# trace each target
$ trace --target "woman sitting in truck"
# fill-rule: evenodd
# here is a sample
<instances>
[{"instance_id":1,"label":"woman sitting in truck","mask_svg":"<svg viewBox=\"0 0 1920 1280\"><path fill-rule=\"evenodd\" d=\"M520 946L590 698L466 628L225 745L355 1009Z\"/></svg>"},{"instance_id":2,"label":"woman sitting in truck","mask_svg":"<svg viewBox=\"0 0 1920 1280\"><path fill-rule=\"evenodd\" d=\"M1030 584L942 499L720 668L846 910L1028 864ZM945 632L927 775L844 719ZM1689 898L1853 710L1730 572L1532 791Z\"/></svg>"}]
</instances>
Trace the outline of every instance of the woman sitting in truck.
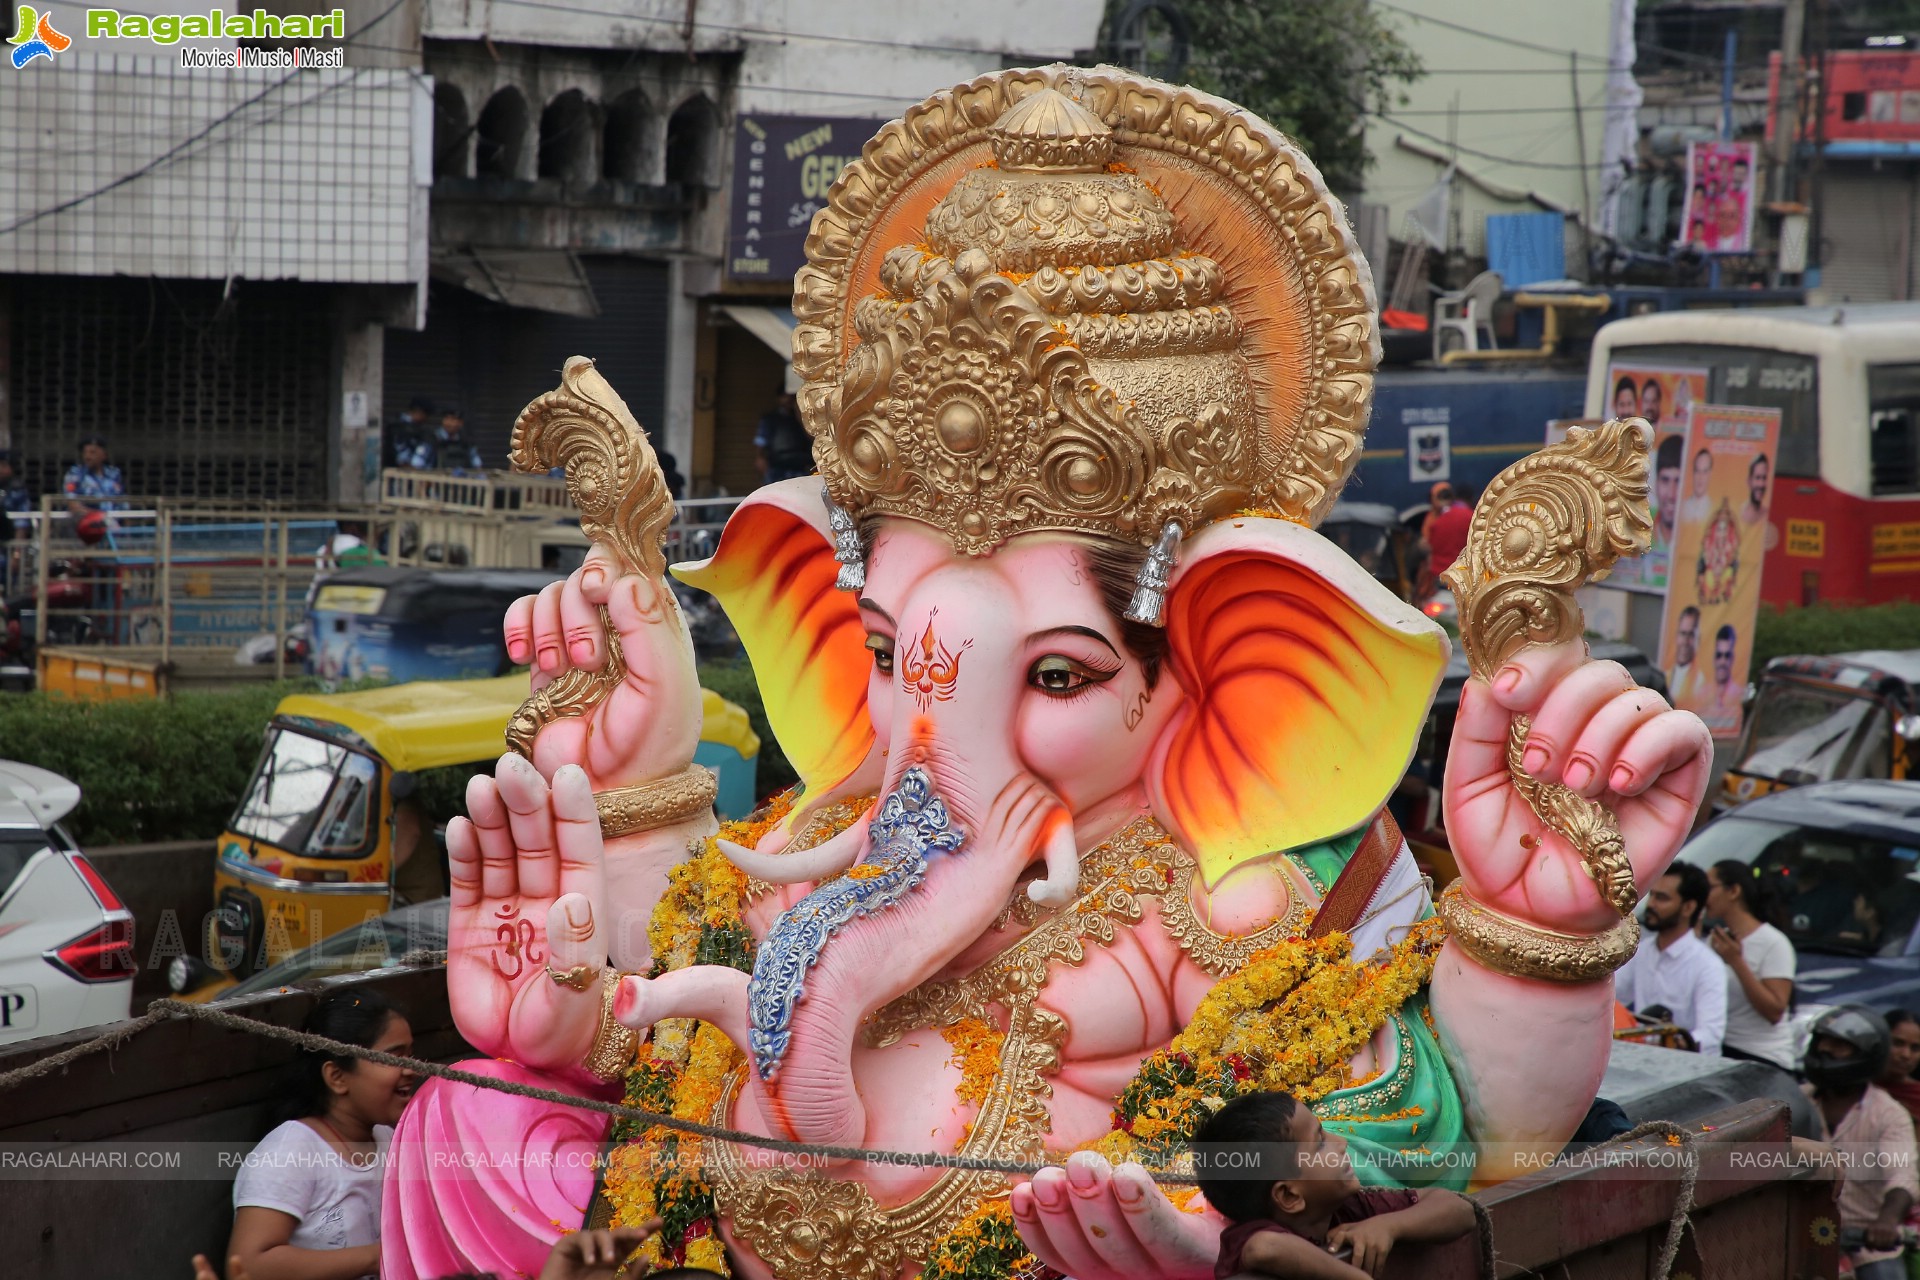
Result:
<instances>
[{"instance_id":1,"label":"woman sitting in truck","mask_svg":"<svg viewBox=\"0 0 1920 1280\"><path fill-rule=\"evenodd\" d=\"M358 1280L378 1274L381 1185L385 1148L418 1079L412 1072L343 1056L303 1051L287 1101L292 1118L271 1131L249 1155L234 1185L235 1218L227 1255L240 1260L251 1280ZM377 992L362 990L331 994L319 1000L303 1027L308 1033L401 1056L412 1053L412 1034L405 1016Z\"/></svg>"}]
</instances>

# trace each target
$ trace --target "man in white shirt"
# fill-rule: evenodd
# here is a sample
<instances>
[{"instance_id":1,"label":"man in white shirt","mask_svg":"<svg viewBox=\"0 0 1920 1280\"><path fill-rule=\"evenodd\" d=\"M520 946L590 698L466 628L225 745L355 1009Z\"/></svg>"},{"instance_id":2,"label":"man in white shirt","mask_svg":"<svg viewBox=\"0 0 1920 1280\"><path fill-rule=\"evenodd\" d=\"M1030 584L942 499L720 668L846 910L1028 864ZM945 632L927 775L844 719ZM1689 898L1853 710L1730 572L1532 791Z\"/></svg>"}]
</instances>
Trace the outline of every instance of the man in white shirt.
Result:
<instances>
[{"instance_id":1,"label":"man in white shirt","mask_svg":"<svg viewBox=\"0 0 1920 1280\"><path fill-rule=\"evenodd\" d=\"M1701 1054L1719 1055L1728 1015L1725 967L1695 932L1696 921L1705 907L1709 881L1699 866L1677 862L1651 886L1641 920L1647 932L1634 956L1616 977L1616 997L1637 1013L1664 1007L1669 1020L1689 1033Z\"/></svg>"}]
</instances>

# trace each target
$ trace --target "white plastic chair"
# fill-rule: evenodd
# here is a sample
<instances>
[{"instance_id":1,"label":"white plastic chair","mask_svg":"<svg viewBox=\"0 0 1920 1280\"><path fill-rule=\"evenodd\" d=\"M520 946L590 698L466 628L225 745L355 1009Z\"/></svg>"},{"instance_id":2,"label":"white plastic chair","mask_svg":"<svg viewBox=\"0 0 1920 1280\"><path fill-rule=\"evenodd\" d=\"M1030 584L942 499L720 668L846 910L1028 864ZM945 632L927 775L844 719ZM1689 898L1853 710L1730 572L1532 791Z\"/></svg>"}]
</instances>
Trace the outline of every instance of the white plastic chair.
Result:
<instances>
[{"instance_id":1,"label":"white plastic chair","mask_svg":"<svg viewBox=\"0 0 1920 1280\"><path fill-rule=\"evenodd\" d=\"M1450 351L1459 350L1475 351L1498 349L1492 327L1493 309L1503 291L1503 279L1497 272L1485 271L1478 275L1462 290L1440 295L1434 299L1433 338L1433 358L1437 361Z\"/></svg>"}]
</instances>

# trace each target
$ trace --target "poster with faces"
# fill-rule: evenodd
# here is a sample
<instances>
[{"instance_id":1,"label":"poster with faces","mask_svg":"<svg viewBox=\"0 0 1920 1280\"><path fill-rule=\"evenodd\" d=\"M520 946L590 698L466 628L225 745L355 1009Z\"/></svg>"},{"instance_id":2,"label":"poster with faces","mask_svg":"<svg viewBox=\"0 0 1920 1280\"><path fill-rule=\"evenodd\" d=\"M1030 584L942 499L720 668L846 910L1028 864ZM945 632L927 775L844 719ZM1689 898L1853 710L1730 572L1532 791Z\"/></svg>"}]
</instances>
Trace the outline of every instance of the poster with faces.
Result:
<instances>
[{"instance_id":1,"label":"poster with faces","mask_svg":"<svg viewBox=\"0 0 1920 1280\"><path fill-rule=\"evenodd\" d=\"M1751 252L1755 191L1755 144L1748 142L1710 141L1688 144L1686 191L1679 242L1709 253L1737 254Z\"/></svg>"},{"instance_id":2,"label":"poster with faces","mask_svg":"<svg viewBox=\"0 0 1920 1280\"><path fill-rule=\"evenodd\" d=\"M1705 398L1708 372L1705 368L1669 368L1621 362L1610 365L1607 383L1609 398L1605 415L1610 419L1644 417L1656 433L1649 451L1649 497L1654 523L1648 555L1617 564L1607 585L1654 594L1667 590L1671 555L1684 488L1683 467L1693 407Z\"/></svg>"},{"instance_id":3,"label":"poster with faces","mask_svg":"<svg viewBox=\"0 0 1920 1280\"><path fill-rule=\"evenodd\" d=\"M1700 715L1717 738L1739 733L1759 600L1780 419L1780 410L1699 405L1694 408L1686 465L1686 492L1680 503L1662 631L1661 666L1667 672L1673 704Z\"/></svg>"}]
</instances>

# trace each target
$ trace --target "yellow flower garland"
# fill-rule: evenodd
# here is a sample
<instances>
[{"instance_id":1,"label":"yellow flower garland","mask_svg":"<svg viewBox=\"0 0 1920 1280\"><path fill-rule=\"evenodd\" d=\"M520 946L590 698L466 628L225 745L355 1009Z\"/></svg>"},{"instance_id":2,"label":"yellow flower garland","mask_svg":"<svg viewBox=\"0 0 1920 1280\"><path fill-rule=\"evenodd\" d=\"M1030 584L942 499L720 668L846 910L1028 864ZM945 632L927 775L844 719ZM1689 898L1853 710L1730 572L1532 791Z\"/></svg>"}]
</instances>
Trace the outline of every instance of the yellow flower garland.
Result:
<instances>
[{"instance_id":1,"label":"yellow flower garland","mask_svg":"<svg viewBox=\"0 0 1920 1280\"><path fill-rule=\"evenodd\" d=\"M949 1063L960 1068L963 1077L956 1089L956 1097L961 1102L978 1106L984 1102L997 1076L1005 1035L999 1029L978 1018L969 1017L943 1028L940 1033L954 1051Z\"/></svg>"},{"instance_id":2,"label":"yellow flower garland","mask_svg":"<svg viewBox=\"0 0 1920 1280\"><path fill-rule=\"evenodd\" d=\"M789 791L776 797L749 819L725 823L694 857L670 870L667 888L649 920L648 939L658 968L669 971L695 964L704 932L743 931L747 878L719 849L718 838L752 847L791 813L797 792ZM677 1119L709 1121L731 1074L745 1057L717 1027L691 1019L670 1019L653 1026L629 1078L628 1101L657 1110L661 1074L667 1075L667 1110ZM600 1192L611 1209L611 1225L640 1225L687 1198L711 1195L701 1172L701 1140L657 1126L614 1146ZM683 1243L653 1236L640 1251L648 1271L683 1265L731 1275L717 1230L686 1238L682 1262L669 1258L667 1248ZM829 836L849 826L871 807L871 799L843 802L826 815Z\"/></svg>"},{"instance_id":3,"label":"yellow flower garland","mask_svg":"<svg viewBox=\"0 0 1920 1280\"><path fill-rule=\"evenodd\" d=\"M1192 1064L1195 1078L1209 1083L1245 1072L1246 1089L1285 1089L1309 1103L1351 1083L1350 1059L1430 976L1445 930L1437 918L1416 924L1380 964L1354 964L1346 935L1287 939L1254 955L1240 971L1213 986L1182 1033L1142 1065L1140 1080L1155 1063L1180 1058ZM669 971L695 963L703 930L742 930L747 880L710 839L698 855L670 871L669 884L649 923L648 936L657 963ZM639 1224L685 1196L710 1194L700 1177L700 1141L656 1128L613 1149L603 1186L616 1225ZM634 1073L670 1070L671 1113L684 1119L709 1119L742 1054L716 1027L687 1019L655 1026ZM1138 1156L1139 1146L1191 1132L1201 1115L1222 1102L1196 1085L1178 1085L1130 1119L1087 1147L1117 1163ZM984 1200L937 1243L926 1275L943 1279L979 1274L974 1264L1002 1254L1013 1225L1005 1199ZM956 1096L977 1105L992 1090L1003 1034L981 1019L965 1019L941 1030L962 1073ZM747 821L724 824L719 836L750 847L791 813L794 795L789 791ZM731 1276L717 1231L686 1239L683 1264ZM858 802L835 806L827 835L849 827L869 806ZM656 1236L641 1252L651 1271L669 1266L665 1242ZM657 1163L671 1150L674 1169L665 1178Z\"/></svg>"},{"instance_id":4,"label":"yellow flower garland","mask_svg":"<svg viewBox=\"0 0 1920 1280\"><path fill-rule=\"evenodd\" d=\"M1156 1058L1188 1057L1200 1081L1218 1080L1223 1060L1235 1058L1251 1072L1248 1089L1284 1090L1309 1103L1348 1085L1350 1060L1388 1018L1427 982L1445 935L1444 924L1436 917L1417 923L1380 964L1353 963L1349 937L1337 931L1316 939L1290 938L1255 954L1243 969L1210 989L1185 1029ZM1189 1132L1209 1097L1196 1086L1182 1085L1131 1123L1136 1140Z\"/></svg>"}]
</instances>

